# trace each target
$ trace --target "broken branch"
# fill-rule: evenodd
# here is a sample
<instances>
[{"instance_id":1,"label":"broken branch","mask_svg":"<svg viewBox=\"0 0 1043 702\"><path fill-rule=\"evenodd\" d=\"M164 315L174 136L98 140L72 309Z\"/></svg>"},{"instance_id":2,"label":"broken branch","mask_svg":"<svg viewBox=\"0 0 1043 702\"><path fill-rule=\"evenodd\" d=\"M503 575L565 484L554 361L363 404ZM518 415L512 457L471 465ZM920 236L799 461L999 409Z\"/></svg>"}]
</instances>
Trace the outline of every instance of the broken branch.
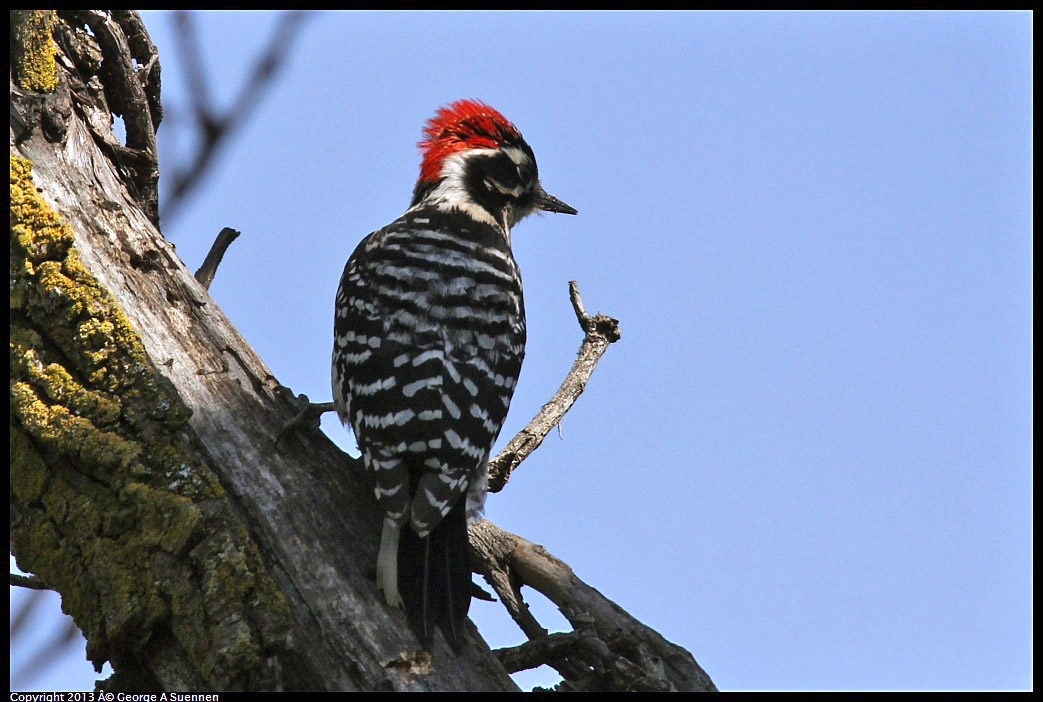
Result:
<instances>
[{"instance_id":1,"label":"broken branch","mask_svg":"<svg viewBox=\"0 0 1043 702\"><path fill-rule=\"evenodd\" d=\"M524 429L519 432L500 453L489 462L489 492L497 492L503 489L514 469L538 447L546 436L561 420L585 388L601 356L609 345L621 338L617 320L602 314L591 316L585 311L576 281L569 281L569 288L571 301L579 323L585 334L574 364L559 388Z\"/></svg>"},{"instance_id":2,"label":"broken branch","mask_svg":"<svg viewBox=\"0 0 1043 702\"><path fill-rule=\"evenodd\" d=\"M569 621L578 636L568 654L564 653L568 640L560 638L544 646L537 645L506 655L517 656L513 665L521 661L531 662L538 653L547 657L541 661L560 671L571 689L650 690L716 690L713 682L688 651L668 641L576 576L572 569L541 546L504 530L486 519L469 526L469 541L475 552L473 561L487 581L499 592L494 580L509 579L513 592L519 592L522 585L529 585L549 598ZM546 638L541 627L522 627L528 638ZM488 564L494 564L502 573L487 575ZM522 602L517 607L527 613L528 607Z\"/></svg>"},{"instance_id":3,"label":"broken branch","mask_svg":"<svg viewBox=\"0 0 1043 702\"><path fill-rule=\"evenodd\" d=\"M36 590L50 590L50 587L36 576L27 576L11 573L10 576L10 585Z\"/></svg>"},{"instance_id":4,"label":"broken branch","mask_svg":"<svg viewBox=\"0 0 1043 702\"><path fill-rule=\"evenodd\" d=\"M208 290L218 268L229 245L239 236L240 232L229 227L224 227L217 236L203 263L193 277Z\"/></svg>"}]
</instances>

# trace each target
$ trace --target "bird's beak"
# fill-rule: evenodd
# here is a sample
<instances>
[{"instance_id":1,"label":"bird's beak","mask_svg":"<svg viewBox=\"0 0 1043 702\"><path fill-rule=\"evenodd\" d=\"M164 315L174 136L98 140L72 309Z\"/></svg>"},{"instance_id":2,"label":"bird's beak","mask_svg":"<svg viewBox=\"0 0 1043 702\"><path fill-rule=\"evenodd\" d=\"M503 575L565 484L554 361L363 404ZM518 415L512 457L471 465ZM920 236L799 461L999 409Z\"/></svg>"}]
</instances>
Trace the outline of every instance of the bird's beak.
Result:
<instances>
[{"instance_id":1,"label":"bird's beak","mask_svg":"<svg viewBox=\"0 0 1043 702\"><path fill-rule=\"evenodd\" d=\"M538 186L538 190L536 198L536 204L538 208L545 211L575 215L577 210L564 202L543 190L542 186Z\"/></svg>"}]
</instances>

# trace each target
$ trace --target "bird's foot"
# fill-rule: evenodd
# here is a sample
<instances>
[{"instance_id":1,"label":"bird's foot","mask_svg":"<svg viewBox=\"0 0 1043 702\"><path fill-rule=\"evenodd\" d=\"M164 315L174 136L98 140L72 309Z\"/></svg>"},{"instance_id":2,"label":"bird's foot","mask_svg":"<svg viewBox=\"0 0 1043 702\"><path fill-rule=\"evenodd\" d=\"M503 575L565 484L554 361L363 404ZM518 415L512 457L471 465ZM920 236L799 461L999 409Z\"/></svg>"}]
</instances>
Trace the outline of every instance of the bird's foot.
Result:
<instances>
[{"instance_id":1,"label":"bird's foot","mask_svg":"<svg viewBox=\"0 0 1043 702\"><path fill-rule=\"evenodd\" d=\"M274 444L276 448L284 437L292 431L303 428L313 431L319 430L321 414L337 409L334 402L318 403L312 403L306 394L294 395L291 389L280 385L279 390L299 412L283 426L276 438Z\"/></svg>"}]
</instances>

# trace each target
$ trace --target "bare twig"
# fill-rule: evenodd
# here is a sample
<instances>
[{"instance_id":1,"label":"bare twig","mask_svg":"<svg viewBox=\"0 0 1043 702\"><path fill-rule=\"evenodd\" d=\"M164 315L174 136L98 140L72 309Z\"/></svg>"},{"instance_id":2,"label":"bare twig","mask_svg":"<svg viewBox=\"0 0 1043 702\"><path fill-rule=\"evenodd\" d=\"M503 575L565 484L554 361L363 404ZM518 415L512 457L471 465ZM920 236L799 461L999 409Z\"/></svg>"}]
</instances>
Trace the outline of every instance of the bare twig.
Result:
<instances>
[{"instance_id":1,"label":"bare twig","mask_svg":"<svg viewBox=\"0 0 1043 702\"><path fill-rule=\"evenodd\" d=\"M514 469L538 447L552 428L558 424L583 391L601 356L609 345L621 338L617 320L601 314L590 316L585 310L575 281L569 281L570 296L577 319L585 334L575 362L556 393L541 409L525 428L520 431L496 457L489 462L489 492L497 492L504 487Z\"/></svg>"},{"instance_id":2,"label":"bare twig","mask_svg":"<svg viewBox=\"0 0 1043 702\"><path fill-rule=\"evenodd\" d=\"M31 684L50 668L58 667L55 665L67 657L62 652L73 647L78 641L83 646L83 639L80 631L72 618L63 616L60 627L50 632L46 638L29 659L21 663L15 671L11 674L12 683L15 688L31 689Z\"/></svg>"},{"instance_id":3,"label":"bare twig","mask_svg":"<svg viewBox=\"0 0 1043 702\"><path fill-rule=\"evenodd\" d=\"M518 646L495 649L494 652L509 673L535 668L545 664L553 658L565 656L575 648L582 635L578 632L561 632L531 640Z\"/></svg>"},{"instance_id":4,"label":"bare twig","mask_svg":"<svg viewBox=\"0 0 1043 702\"><path fill-rule=\"evenodd\" d=\"M203 263L195 274L195 278L202 284L204 288L209 289L224 254L230 244L240 235L239 231L225 226L217 236Z\"/></svg>"},{"instance_id":5,"label":"bare twig","mask_svg":"<svg viewBox=\"0 0 1043 702\"><path fill-rule=\"evenodd\" d=\"M192 14L186 10L174 15L178 33L183 38L179 45L183 63L189 79L194 118L200 132L199 146L187 165L175 168L171 176L171 190L165 201L162 214L166 221L175 214L190 191L200 183L224 139L240 124L254 112L266 87L271 84L271 78L284 63L304 20L310 13L303 11L289 11L284 13L266 50L256 61L251 75L230 107L221 114L215 109L210 99Z\"/></svg>"},{"instance_id":6,"label":"bare twig","mask_svg":"<svg viewBox=\"0 0 1043 702\"><path fill-rule=\"evenodd\" d=\"M541 641L548 636L547 630L535 619L524 600L520 590L522 583L510 573L510 558L516 543L510 534L500 529L486 519L468 526L468 537L471 550L472 567L483 576L499 597L502 604L530 641ZM587 669L578 667L565 656L551 651L537 665L548 664L560 673L565 679L576 678Z\"/></svg>"},{"instance_id":7,"label":"bare twig","mask_svg":"<svg viewBox=\"0 0 1043 702\"><path fill-rule=\"evenodd\" d=\"M489 464L489 492L501 491L514 469L537 448L553 427L557 425L582 393L600 358L609 345L621 338L617 320L602 314L591 316L586 312L575 281L569 281L570 298L579 323L585 334L575 362L558 390L536 415ZM276 440L276 446L288 432L308 423L317 425L319 416L335 408L334 403L310 403L304 394L294 401L305 404L300 412L282 428ZM291 400L294 394L288 389Z\"/></svg>"},{"instance_id":8,"label":"bare twig","mask_svg":"<svg viewBox=\"0 0 1043 702\"><path fill-rule=\"evenodd\" d=\"M36 590L47 590L52 589L36 576L27 576L11 573L10 576L10 585Z\"/></svg>"},{"instance_id":9,"label":"bare twig","mask_svg":"<svg viewBox=\"0 0 1043 702\"><path fill-rule=\"evenodd\" d=\"M207 138L208 126L216 126L217 121L212 114L210 95L206 72L202 65L202 52L199 44L198 33L193 13L189 11L178 11L173 16L173 23L176 28L179 39L177 47L187 82L191 85L190 98L195 119L204 132L204 138Z\"/></svg>"},{"instance_id":10,"label":"bare twig","mask_svg":"<svg viewBox=\"0 0 1043 702\"><path fill-rule=\"evenodd\" d=\"M493 528L492 524L485 519L469 526L468 531L469 542L472 548L472 567L482 575L499 597L508 612L529 639L540 638L548 633L531 614L520 593L520 583L512 582L508 567L508 563L514 544L512 540L502 538L506 532Z\"/></svg>"},{"instance_id":11,"label":"bare twig","mask_svg":"<svg viewBox=\"0 0 1043 702\"><path fill-rule=\"evenodd\" d=\"M668 641L581 580L568 565L548 552L545 548L504 530L487 520L468 526L473 562L489 583L507 577L516 592L525 584L542 593L556 605L580 636L573 641L583 643L565 652L565 638L550 644L521 649L518 660L534 661L538 653L547 657L541 661L559 670L571 689L630 690L715 690L713 683L687 650ZM539 625L522 627L528 638L535 639L547 638ZM490 563L503 572L490 578L486 573Z\"/></svg>"}]
</instances>

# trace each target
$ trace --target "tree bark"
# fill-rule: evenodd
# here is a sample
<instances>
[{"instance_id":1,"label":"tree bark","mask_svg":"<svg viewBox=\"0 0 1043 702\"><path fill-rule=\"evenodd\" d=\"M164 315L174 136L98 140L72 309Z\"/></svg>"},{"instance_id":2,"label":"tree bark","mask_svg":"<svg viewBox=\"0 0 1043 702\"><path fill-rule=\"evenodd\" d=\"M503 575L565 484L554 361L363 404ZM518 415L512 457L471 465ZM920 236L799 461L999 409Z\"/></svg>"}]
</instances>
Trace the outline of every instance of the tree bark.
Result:
<instances>
[{"instance_id":1,"label":"tree bark","mask_svg":"<svg viewBox=\"0 0 1043 702\"><path fill-rule=\"evenodd\" d=\"M319 432L290 433L273 449L274 440L298 408L157 229L155 130L159 121L159 62L135 12L73 11L30 17L56 38L53 91L11 74L11 545L20 567L63 595L63 607L85 634L92 663L112 662L116 674L100 685L107 690L517 690L500 660L469 622L466 645L458 656L438 636L427 652L414 640L402 612L386 607L372 579L381 523L368 474ZM111 133L111 111L118 108L129 128L126 146Z\"/></svg>"}]
</instances>

